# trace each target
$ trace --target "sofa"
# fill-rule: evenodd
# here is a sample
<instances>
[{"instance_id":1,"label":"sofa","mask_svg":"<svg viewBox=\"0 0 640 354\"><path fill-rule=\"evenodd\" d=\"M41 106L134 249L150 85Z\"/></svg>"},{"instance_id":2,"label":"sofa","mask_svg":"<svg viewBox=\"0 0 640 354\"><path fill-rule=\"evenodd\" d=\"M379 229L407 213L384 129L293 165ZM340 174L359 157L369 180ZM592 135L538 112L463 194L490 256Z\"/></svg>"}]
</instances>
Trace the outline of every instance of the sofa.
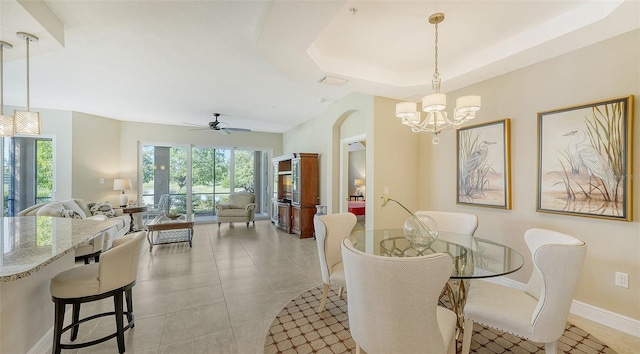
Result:
<instances>
[{"instance_id":1,"label":"sofa","mask_svg":"<svg viewBox=\"0 0 640 354\"><path fill-rule=\"evenodd\" d=\"M255 212L256 204L254 203L255 199L254 195L250 193L243 193L239 193L229 194L228 203L224 204L217 204L216 209L217 219L219 228L222 222L228 222L231 224L234 222L246 222L247 228L252 221L255 227Z\"/></svg>"},{"instance_id":2,"label":"sofa","mask_svg":"<svg viewBox=\"0 0 640 354\"><path fill-rule=\"evenodd\" d=\"M122 209L113 209L108 202L94 203L89 203L82 199L74 199L76 198L62 201L54 201L38 204L25 209L18 213L18 216L37 216L64 217L86 219L91 219L101 221L106 220L117 221L116 226L111 228L107 231L103 240L103 249L106 250L110 248L114 240L124 235L129 231L130 217L128 214L123 214Z\"/></svg>"}]
</instances>

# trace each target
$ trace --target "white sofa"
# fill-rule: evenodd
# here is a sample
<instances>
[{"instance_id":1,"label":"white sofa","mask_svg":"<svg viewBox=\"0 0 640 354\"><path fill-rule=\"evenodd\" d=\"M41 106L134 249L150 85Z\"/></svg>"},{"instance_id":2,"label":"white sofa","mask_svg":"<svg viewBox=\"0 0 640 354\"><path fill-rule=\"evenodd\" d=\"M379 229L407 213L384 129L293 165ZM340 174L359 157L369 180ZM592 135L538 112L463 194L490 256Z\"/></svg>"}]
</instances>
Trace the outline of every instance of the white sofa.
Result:
<instances>
[{"instance_id":1,"label":"white sofa","mask_svg":"<svg viewBox=\"0 0 640 354\"><path fill-rule=\"evenodd\" d=\"M124 235L128 232L130 223L130 215L122 213L122 209L116 208L109 212L105 212L103 207L100 211L94 211L93 214L89 203L82 199L74 199L76 198L62 201L54 201L38 204L28 208L18 213L18 216L38 216L61 217L73 217L85 219L105 220L105 215L109 220L118 222L115 227L108 230L104 238L103 251L110 248L114 240Z\"/></svg>"}]
</instances>

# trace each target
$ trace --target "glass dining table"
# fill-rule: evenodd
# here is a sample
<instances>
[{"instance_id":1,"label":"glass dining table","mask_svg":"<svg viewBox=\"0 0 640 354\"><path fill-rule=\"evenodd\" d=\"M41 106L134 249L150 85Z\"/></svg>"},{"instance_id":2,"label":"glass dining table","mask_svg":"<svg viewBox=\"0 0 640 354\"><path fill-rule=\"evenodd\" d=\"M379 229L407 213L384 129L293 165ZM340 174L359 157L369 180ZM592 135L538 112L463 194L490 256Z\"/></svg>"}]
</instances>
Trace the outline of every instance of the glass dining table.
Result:
<instances>
[{"instance_id":1,"label":"glass dining table","mask_svg":"<svg viewBox=\"0 0 640 354\"><path fill-rule=\"evenodd\" d=\"M396 257L412 257L437 253L444 253L450 255L454 265L450 280L446 285L441 296L441 302L447 295L454 312L458 318L457 326L460 331L463 326L463 310L466 299L469 280L501 276L515 272L523 266L523 257L515 250L505 245L489 240L478 237L442 231L439 232L438 239L428 247L415 247L405 238L402 229L383 229L379 230L356 231L349 237L356 249L369 254Z\"/></svg>"}]
</instances>

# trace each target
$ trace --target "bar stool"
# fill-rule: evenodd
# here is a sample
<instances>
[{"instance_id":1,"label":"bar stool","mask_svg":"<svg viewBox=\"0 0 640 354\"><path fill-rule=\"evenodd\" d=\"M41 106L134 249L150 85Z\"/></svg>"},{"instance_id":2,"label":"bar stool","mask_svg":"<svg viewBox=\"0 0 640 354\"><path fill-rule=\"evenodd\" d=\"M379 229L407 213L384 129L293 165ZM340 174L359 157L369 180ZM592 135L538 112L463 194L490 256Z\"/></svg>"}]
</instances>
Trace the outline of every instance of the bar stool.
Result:
<instances>
[{"instance_id":1,"label":"bar stool","mask_svg":"<svg viewBox=\"0 0 640 354\"><path fill-rule=\"evenodd\" d=\"M95 263L99 262L99 258L101 253L103 249L104 236L104 232L89 241L88 243L82 244L75 249L75 261L83 260L85 265L88 265L90 262L90 258L94 258Z\"/></svg>"},{"instance_id":2,"label":"bar stool","mask_svg":"<svg viewBox=\"0 0 640 354\"><path fill-rule=\"evenodd\" d=\"M125 352L124 331L134 327L134 320L132 298L132 288L135 284L140 256L147 233L143 231L130 234L113 241L113 247L102 254L100 263L80 266L61 272L50 281L50 290L55 309L55 318L52 353L57 354L63 349L77 349L97 344L116 337L120 354ZM80 324L97 318L111 315L115 316L117 331L102 338L83 343L69 344L61 344L61 334L72 328L70 340L74 341L77 337ZM82 303L100 300L108 297L114 297L114 311L102 313L79 319L80 307ZM63 328L65 310L67 304L73 305L72 323ZM126 297L127 311L123 311L123 293ZM124 326L123 315L127 315L128 325Z\"/></svg>"}]
</instances>

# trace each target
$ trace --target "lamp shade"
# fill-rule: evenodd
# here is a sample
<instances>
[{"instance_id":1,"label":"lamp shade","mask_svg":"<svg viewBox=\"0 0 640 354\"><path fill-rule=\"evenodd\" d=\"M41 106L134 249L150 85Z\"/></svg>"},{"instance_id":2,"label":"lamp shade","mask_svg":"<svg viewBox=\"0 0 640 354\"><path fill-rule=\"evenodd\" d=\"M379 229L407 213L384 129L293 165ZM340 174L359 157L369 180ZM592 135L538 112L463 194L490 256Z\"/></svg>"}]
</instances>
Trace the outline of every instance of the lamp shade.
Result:
<instances>
[{"instance_id":1,"label":"lamp shade","mask_svg":"<svg viewBox=\"0 0 640 354\"><path fill-rule=\"evenodd\" d=\"M417 106L417 104L413 102L404 102L396 104L396 117L406 119L413 119L415 118L417 114L416 110Z\"/></svg>"},{"instance_id":2,"label":"lamp shade","mask_svg":"<svg viewBox=\"0 0 640 354\"><path fill-rule=\"evenodd\" d=\"M14 134L14 117L12 116L4 115L0 115L0 137L12 137Z\"/></svg>"},{"instance_id":3,"label":"lamp shade","mask_svg":"<svg viewBox=\"0 0 640 354\"><path fill-rule=\"evenodd\" d=\"M33 135L39 135L41 127L41 120L39 112L24 111L14 110L14 120L15 132L16 134Z\"/></svg>"},{"instance_id":4,"label":"lamp shade","mask_svg":"<svg viewBox=\"0 0 640 354\"><path fill-rule=\"evenodd\" d=\"M360 186L364 185L364 179L355 179L354 184L356 186Z\"/></svg>"},{"instance_id":5,"label":"lamp shade","mask_svg":"<svg viewBox=\"0 0 640 354\"><path fill-rule=\"evenodd\" d=\"M439 93L435 93L427 96L423 97L422 102L422 108L424 112L441 111L446 108L446 95Z\"/></svg>"},{"instance_id":6,"label":"lamp shade","mask_svg":"<svg viewBox=\"0 0 640 354\"><path fill-rule=\"evenodd\" d=\"M472 95L468 96L459 97L456 101L456 112L469 113L477 111L481 108L481 97L476 95Z\"/></svg>"},{"instance_id":7,"label":"lamp shade","mask_svg":"<svg viewBox=\"0 0 640 354\"><path fill-rule=\"evenodd\" d=\"M124 191L126 189L131 189L132 183L131 185L131 180L128 178L117 178L115 179L114 180L114 185L113 189L116 190L120 190Z\"/></svg>"}]
</instances>

